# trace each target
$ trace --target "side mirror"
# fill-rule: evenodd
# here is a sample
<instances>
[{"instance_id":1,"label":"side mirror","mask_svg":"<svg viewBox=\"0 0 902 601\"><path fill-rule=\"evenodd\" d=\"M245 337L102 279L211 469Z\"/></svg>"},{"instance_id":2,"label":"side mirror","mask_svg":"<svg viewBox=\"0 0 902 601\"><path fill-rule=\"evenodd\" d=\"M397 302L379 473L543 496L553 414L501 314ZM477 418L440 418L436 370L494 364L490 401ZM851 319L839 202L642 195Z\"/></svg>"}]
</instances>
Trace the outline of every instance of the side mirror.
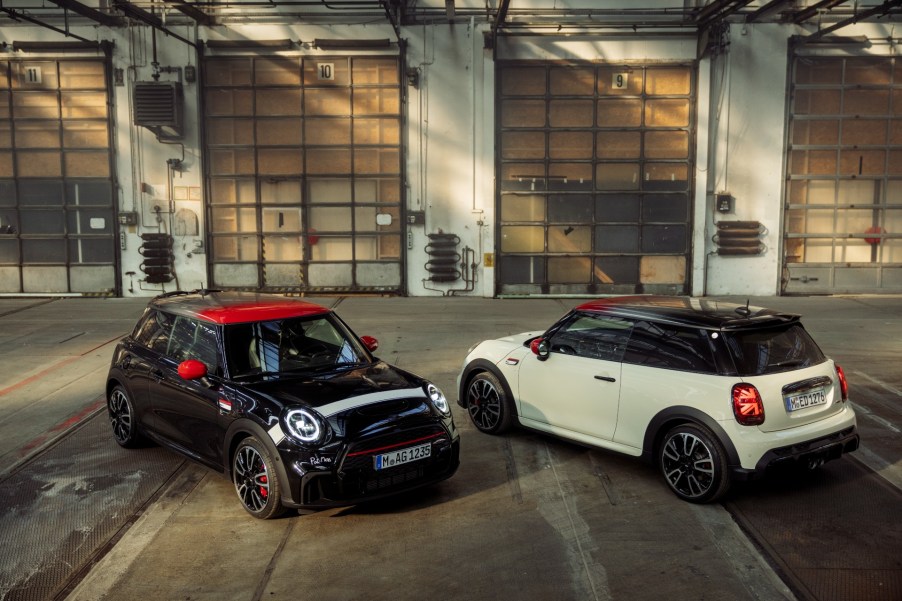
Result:
<instances>
[{"instance_id":1,"label":"side mirror","mask_svg":"<svg viewBox=\"0 0 902 601\"><path fill-rule=\"evenodd\" d=\"M371 336L363 336L359 339L370 352L374 352L379 348L379 343L377 339Z\"/></svg>"},{"instance_id":2,"label":"side mirror","mask_svg":"<svg viewBox=\"0 0 902 601\"><path fill-rule=\"evenodd\" d=\"M189 359L179 364L178 369L178 373L180 377L186 380L196 380L205 377L207 374L207 367L203 362L193 359Z\"/></svg>"},{"instance_id":3,"label":"side mirror","mask_svg":"<svg viewBox=\"0 0 902 601\"><path fill-rule=\"evenodd\" d=\"M550 353L547 340L540 338L535 338L530 344L530 350L536 355L539 360L544 361L548 359Z\"/></svg>"}]
</instances>

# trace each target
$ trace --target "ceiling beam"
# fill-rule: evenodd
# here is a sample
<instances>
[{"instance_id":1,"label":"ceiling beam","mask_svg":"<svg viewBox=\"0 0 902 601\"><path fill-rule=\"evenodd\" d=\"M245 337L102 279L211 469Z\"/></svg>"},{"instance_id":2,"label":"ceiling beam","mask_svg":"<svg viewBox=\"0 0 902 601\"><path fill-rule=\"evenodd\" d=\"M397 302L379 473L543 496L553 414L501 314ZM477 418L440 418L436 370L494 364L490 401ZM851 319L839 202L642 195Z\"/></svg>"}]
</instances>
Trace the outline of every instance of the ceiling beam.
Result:
<instances>
[{"instance_id":1,"label":"ceiling beam","mask_svg":"<svg viewBox=\"0 0 902 601\"><path fill-rule=\"evenodd\" d=\"M110 27L119 26L123 25L123 20L116 16L101 12L76 0L48 0L52 3L66 10L69 10L82 16L92 20L102 25Z\"/></svg>"},{"instance_id":2,"label":"ceiling beam","mask_svg":"<svg viewBox=\"0 0 902 601\"><path fill-rule=\"evenodd\" d=\"M504 23L510 6L510 0L501 0L496 16L492 24L491 30L494 37L498 30Z\"/></svg>"},{"instance_id":3,"label":"ceiling beam","mask_svg":"<svg viewBox=\"0 0 902 601\"><path fill-rule=\"evenodd\" d=\"M114 7L130 18L144 23L163 33L199 50L199 45L166 28L161 18L154 14L136 6L127 0L113 0Z\"/></svg>"},{"instance_id":4,"label":"ceiling beam","mask_svg":"<svg viewBox=\"0 0 902 601\"><path fill-rule=\"evenodd\" d=\"M788 0L771 0L757 9L746 17L746 23L753 23L763 15L772 11L779 7L781 5L786 4Z\"/></svg>"},{"instance_id":5,"label":"ceiling beam","mask_svg":"<svg viewBox=\"0 0 902 601\"><path fill-rule=\"evenodd\" d=\"M856 14L844 20L822 29L810 35L801 38L801 43L811 42L821 38L837 30L852 24L869 19L876 16L881 16L887 13L894 8L902 5L902 0L887 0L881 5Z\"/></svg>"},{"instance_id":6,"label":"ceiling beam","mask_svg":"<svg viewBox=\"0 0 902 601\"><path fill-rule=\"evenodd\" d=\"M175 4L174 8L189 17L202 26L212 26L216 24L216 19L208 13L200 9L193 3L182 3L180 4Z\"/></svg>"},{"instance_id":7,"label":"ceiling beam","mask_svg":"<svg viewBox=\"0 0 902 601\"><path fill-rule=\"evenodd\" d=\"M56 27L25 14L19 11L0 6L0 11L5 13L14 20L19 21L19 20L28 22L45 28L58 33L62 34L67 37L71 37L83 42L92 43L92 41L70 32Z\"/></svg>"},{"instance_id":8,"label":"ceiling beam","mask_svg":"<svg viewBox=\"0 0 902 601\"><path fill-rule=\"evenodd\" d=\"M796 24L800 24L821 12L822 11L827 11L845 2L847 0L822 0L806 8L796 12L791 15L792 22Z\"/></svg>"}]
</instances>

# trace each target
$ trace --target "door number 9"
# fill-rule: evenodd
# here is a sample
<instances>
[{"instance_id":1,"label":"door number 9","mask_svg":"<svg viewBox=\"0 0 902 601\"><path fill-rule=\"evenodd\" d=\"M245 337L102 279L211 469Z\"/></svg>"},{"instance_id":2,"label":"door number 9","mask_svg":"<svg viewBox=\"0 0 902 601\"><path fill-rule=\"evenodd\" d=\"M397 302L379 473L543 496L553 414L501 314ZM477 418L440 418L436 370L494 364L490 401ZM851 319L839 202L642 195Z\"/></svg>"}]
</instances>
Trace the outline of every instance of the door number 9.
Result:
<instances>
[{"instance_id":1,"label":"door number 9","mask_svg":"<svg viewBox=\"0 0 902 601\"><path fill-rule=\"evenodd\" d=\"M612 77L612 88L618 90L626 89L628 85L628 78L629 74L626 72L619 73L614 73Z\"/></svg>"}]
</instances>

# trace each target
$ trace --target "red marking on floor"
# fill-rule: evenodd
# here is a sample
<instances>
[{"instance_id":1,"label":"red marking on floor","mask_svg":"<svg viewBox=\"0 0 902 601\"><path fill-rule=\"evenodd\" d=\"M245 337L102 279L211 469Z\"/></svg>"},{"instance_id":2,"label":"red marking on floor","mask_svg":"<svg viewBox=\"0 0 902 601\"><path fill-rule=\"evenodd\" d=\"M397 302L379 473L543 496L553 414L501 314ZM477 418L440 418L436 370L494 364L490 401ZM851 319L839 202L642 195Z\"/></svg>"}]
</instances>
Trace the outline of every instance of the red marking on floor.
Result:
<instances>
[{"instance_id":1,"label":"red marking on floor","mask_svg":"<svg viewBox=\"0 0 902 601\"><path fill-rule=\"evenodd\" d=\"M37 437L19 449L17 453L19 457L23 457L42 445L56 434L63 432L73 427L84 420L95 412L104 405L105 400L101 397L77 413L65 420L53 426L46 432Z\"/></svg>"},{"instance_id":2,"label":"red marking on floor","mask_svg":"<svg viewBox=\"0 0 902 601\"><path fill-rule=\"evenodd\" d=\"M82 356L73 356L62 361L8 387L0 390L0 397L34 382L44 377L48 374L70 363L82 358Z\"/></svg>"}]
</instances>

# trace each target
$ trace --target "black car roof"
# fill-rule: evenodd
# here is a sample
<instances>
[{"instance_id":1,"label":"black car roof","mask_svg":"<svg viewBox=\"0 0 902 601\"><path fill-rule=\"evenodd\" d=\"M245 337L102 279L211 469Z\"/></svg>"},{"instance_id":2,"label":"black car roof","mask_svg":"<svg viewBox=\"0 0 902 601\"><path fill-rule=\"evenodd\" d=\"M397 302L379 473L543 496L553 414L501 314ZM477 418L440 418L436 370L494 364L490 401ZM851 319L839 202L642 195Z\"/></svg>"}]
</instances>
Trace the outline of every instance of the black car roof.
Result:
<instances>
[{"instance_id":1,"label":"black car roof","mask_svg":"<svg viewBox=\"0 0 902 601\"><path fill-rule=\"evenodd\" d=\"M315 315L326 314L330 312L328 308L299 299L268 294L198 290L190 292L178 291L156 296L149 305L171 313L222 325L236 323L246 323Z\"/></svg>"},{"instance_id":2,"label":"black car roof","mask_svg":"<svg viewBox=\"0 0 902 601\"><path fill-rule=\"evenodd\" d=\"M799 321L800 315L781 312L765 308L706 298L673 296L638 295L596 299L577 306L574 310L578 311L642 319L701 328L723 330L756 328L777 326Z\"/></svg>"}]
</instances>

